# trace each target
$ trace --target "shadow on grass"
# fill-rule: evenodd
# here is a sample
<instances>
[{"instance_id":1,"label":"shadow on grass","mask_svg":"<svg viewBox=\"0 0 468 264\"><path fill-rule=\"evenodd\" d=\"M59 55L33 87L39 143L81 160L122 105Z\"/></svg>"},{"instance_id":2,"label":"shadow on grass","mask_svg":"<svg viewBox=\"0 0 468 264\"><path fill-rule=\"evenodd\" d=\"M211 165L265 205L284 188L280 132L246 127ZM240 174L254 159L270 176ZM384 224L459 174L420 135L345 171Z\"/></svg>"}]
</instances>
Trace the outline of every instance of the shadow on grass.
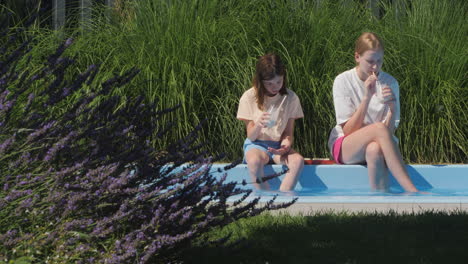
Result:
<instances>
[{"instance_id":1,"label":"shadow on grass","mask_svg":"<svg viewBox=\"0 0 468 264\"><path fill-rule=\"evenodd\" d=\"M243 238L240 244L220 247L208 246L194 246L183 254L182 258L185 263L465 263L468 259L468 212L429 212L409 214L383 213L360 214L342 213L324 213L308 216L296 216L282 215L274 216L267 214L237 222L222 229L211 232L209 239L214 239L232 232L232 240Z\"/></svg>"}]
</instances>

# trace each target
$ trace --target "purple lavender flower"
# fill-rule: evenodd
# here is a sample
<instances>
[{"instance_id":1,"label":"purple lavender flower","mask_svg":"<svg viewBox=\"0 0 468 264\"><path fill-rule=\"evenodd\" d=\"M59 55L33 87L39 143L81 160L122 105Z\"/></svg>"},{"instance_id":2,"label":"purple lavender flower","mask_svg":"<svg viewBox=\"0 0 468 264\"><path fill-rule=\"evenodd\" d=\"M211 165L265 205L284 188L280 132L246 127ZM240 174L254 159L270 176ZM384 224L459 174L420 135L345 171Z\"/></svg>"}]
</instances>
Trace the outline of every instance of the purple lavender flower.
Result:
<instances>
[{"instance_id":1,"label":"purple lavender flower","mask_svg":"<svg viewBox=\"0 0 468 264\"><path fill-rule=\"evenodd\" d=\"M62 96L65 97L69 95L71 90L69 87L67 87L63 89Z\"/></svg>"},{"instance_id":2,"label":"purple lavender flower","mask_svg":"<svg viewBox=\"0 0 468 264\"><path fill-rule=\"evenodd\" d=\"M5 90L4 92L0 94L0 103L3 103L6 97L7 96L11 93L10 92L9 90ZM1 80L0 78L0 85L2 85L2 82L5 83L7 82L2 78Z\"/></svg>"},{"instance_id":3,"label":"purple lavender flower","mask_svg":"<svg viewBox=\"0 0 468 264\"><path fill-rule=\"evenodd\" d=\"M88 69L91 73L91 74L88 79L86 83L87 85L91 85L91 84L95 78L97 74L99 71L99 66L92 64L94 65L90 65Z\"/></svg>"},{"instance_id":4,"label":"purple lavender flower","mask_svg":"<svg viewBox=\"0 0 468 264\"><path fill-rule=\"evenodd\" d=\"M3 192L0 201L1 213L9 218L4 222L12 223L21 233L0 234L0 242L7 241L8 245L24 247L25 239L34 235L34 243L43 246L43 256L51 254L52 248L89 262L120 263L150 263L157 257L168 255L171 259L179 246L211 229L248 216L253 216L276 206L271 203L257 208L258 199L242 204L251 191L236 189L236 183L224 183L227 176L217 181L210 173L211 163L222 157L207 158L198 135L202 128L201 124L184 138L170 145L167 150L155 150L153 146L166 145L163 139L177 123L162 124L166 115L175 111L180 105L167 109L157 110L156 103L150 103L143 97L127 98L114 93L115 88L128 84L140 71L134 68L97 84L93 82L99 71L99 66L91 65L83 74L74 74L70 70L75 61L63 54L74 41L68 38L48 58L41 68L29 79L28 63L15 63L30 51L30 41L5 49L7 59L0 66L0 87L20 86L8 91L1 89L0 100L4 140L0 145L0 155L5 159L3 171L15 175L1 178ZM16 121L9 115L16 101L27 97L23 121ZM84 85L88 85L74 105L66 105L64 98L82 89ZM229 196L241 194L241 198L232 210L226 201ZM19 129L33 132L25 137L13 134ZM40 87L38 95L30 92L36 85ZM53 105L60 111L50 111L44 108ZM107 248L111 239L116 239L115 244ZM16 152L11 151L16 146L23 146ZM45 223L37 228L32 223ZM47 235L37 233L47 229ZM37 262L45 262L39 255ZM229 170L234 164L223 169Z\"/></svg>"},{"instance_id":5,"label":"purple lavender flower","mask_svg":"<svg viewBox=\"0 0 468 264\"><path fill-rule=\"evenodd\" d=\"M64 228L64 230L68 231L77 230L83 230L93 223L93 219L76 219L69 222L65 223Z\"/></svg>"},{"instance_id":6,"label":"purple lavender flower","mask_svg":"<svg viewBox=\"0 0 468 264\"><path fill-rule=\"evenodd\" d=\"M0 145L0 156L4 154L7 149L14 143L16 138L16 134L12 134L14 135L12 136L6 140L1 144Z\"/></svg>"},{"instance_id":7,"label":"purple lavender flower","mask_svg":"<svg viewBox=\"0 0 468 264\"><path fill-rule=\"evenodd\" d=\"M67 47L68 47L73 44L74 41L73 38L69 38L65 41L64 46Z\"/></svg>"},{"instance_id":8,"label":"purple lavender flower","mask_svg":"<svg viewBox=\"0 0 468 264\"><path fill-rule=\"evenodd\" d=\"M70 167L66 167L57 172L54 173L54 177L58 182L62 182L63 181L65 176L69 174L77 171L83 168L89 161L90 160L86 158L81 162L77 162L72 166Z\"/></svg>"},{"instance_id":9,"label":"purple lavender flower","mask_svg":"<svg viewBox=\"0 0 468 264\"><path fill-rule=\"evenodd\" d=\"M46 155L43 160L47 162L51 161L54 158L58 151L64 148L68 142L69 141L76 137L78 134L77 132L73 131L68 134L68 135L61 139L56 143L48 150Z\"/></svg>"},{"instance_id":10,"label":"purple lavender flower","mask_svg":"<svg viewBox=\"0 0 468 264\"><path fill-rule=\"evenodd\" d=\"M14 190L10 191L10 193L5 197L4 198L5 201L10 202L15 200L19 198L24 196L29 195L32 193L32 190L28 189L29 190Z\"/></svg>"},{"instance_id":11,"label":"purple lavender flower","mask_svg":"<svg viewBox=\"0 0 468 264\"><path fill-rule=\"evenodd\" d=\"M12 108L16 101L17 100L9 100L11 101L6 101L6 102L2 104L1 102L0 104L0 111L7 112Z\"/></svg>"},{"instance_id":12,"label":"purple lavender flower","mask_svg":"<svg viewBox=\"0 0 468 264\"><path fill-rule=\"evenodd\" d=\"M24 208L28 209L32 208L33 204L33 198L31 197L29 197L27 198L20 203L20 208Z\"/></svg>"},{"instance_id":13,"label":"purple lavender flower","mask_svg":"<svg viewBox=\"0 0 468 264\"><path fill-rule=\"evenodd\" d=\"M46 130L48 130L56 124L56 121L53 121L49 122L39 129L38 129L32 133L27 137L26 142L30 142L34 140L36 138L42 135L48 131Z\"/></svg>"},{"instance_id":14,"label":"purple lavender flower","mask_svg":"<svg viewBox=\"0 0 468 264\"><path fill-rule=\"evenodd\" d=\"M125 135L126 134L135 127L133 126L135 125L132 125L128 127L121 132L121 133Z\"/></svg>"},{"instance_id":15,"label":"purple lavender flower","mask_svg":"<svg viewBox=\"0 0 468 264\"><path fill-rule=\"evenodd\" d=\"M11 229L9 230L4 234L0 234L0 241L5 241L9 240L14 239L17 237L18 231L15 229Z\"/></svg>"},{"instance_id":16,"label":"purple lavender flower","mask_svg":"<svg viewBox=\"0 0 468 264\"><path fill-rule=\"evenodd\" d=\"M28 97L28 103L29 105L34 98L35 98L35 94L34 93L30 93Z\"/></svg>"}]
</instances>

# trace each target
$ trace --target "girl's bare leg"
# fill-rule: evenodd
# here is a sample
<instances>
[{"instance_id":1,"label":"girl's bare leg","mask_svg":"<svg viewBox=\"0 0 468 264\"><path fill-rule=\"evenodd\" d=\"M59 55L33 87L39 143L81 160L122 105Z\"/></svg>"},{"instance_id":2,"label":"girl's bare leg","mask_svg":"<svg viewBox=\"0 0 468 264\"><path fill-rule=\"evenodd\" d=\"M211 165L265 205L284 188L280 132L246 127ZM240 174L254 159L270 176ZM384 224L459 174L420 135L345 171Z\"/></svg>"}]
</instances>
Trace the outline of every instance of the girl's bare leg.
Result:
<instances>
[{"instance_id":1,"label":"girl's bare leg","mask_svg":"<svg viewBox=\"0 0 468 264\"><path fill-rule=\"evenodd\" d=\"M418 191L410 179L405 167L399 150L394 142L393 142L391 134L385 124L379 122L364 127L350 134L343 140L342 147L341 158L344 163L349 164L362 162L365 158L366 150L368 145L373 142L377 143L379 145L385 159L386 164L399 184L408 192L416 192Z\"/></svg>"},{"instance_id":2,"label":"girl's bare leg","mask_svg":"<svg viewBox=\"0 0 468 264\"><path fill-rule=\"evenodd\" d=\"M247 151L245 159L246 159L247 165L251 179L255 188L265 190L271 190L267 181L259 183L257 183L257 179L261 180L264 176L264 167L269 161L269 156L264 152L258 149L253 148Z\"/></svg>"},{"instance_id":3,"label":"girl's bare leg","mask_svg":"<svg viewBox=\"0 0 468 264\"><path fill-rule=\"evenodd\" d=\"M304 167L304 158L298 153L291 149L291 151L286 155L281 156L277 155L274 156L273 159L276 164L283 164L288 166L289 170L285 175L280 186L280 191L292 191L295 187Z\"/></svg>"},{"instance_id":4,"label":"girl's bare leg","mask_svg":"<svg viewBox=\"0 0 468 264\"><path fill-rule=\"evenodd\" d=\"M367 164L369 180L371 189L385 191L389 189L388 182L388 171L383 154L379 145L375 142L370 142L367 146L365 154L365 159Z\"/></svg>"}]
</instances>

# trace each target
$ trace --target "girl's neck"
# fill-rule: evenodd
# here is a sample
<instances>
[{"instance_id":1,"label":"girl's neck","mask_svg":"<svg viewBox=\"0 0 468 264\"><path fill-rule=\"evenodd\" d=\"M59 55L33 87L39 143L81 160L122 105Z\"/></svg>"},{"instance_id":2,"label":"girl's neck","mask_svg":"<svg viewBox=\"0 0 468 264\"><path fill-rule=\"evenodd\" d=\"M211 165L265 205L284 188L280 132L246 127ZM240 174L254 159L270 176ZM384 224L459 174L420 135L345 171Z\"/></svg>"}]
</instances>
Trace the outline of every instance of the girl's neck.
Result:
<instances>
[{"instance_id":1,"label":"girl's neck","mask_svg":"<svg viewBox=\"0 0 468 264\"><path fill-rule=\"evenodd\" d=\"M279 92L275 94L271 94L266 91L265 91L264 95L268 97L272 98L280 94L280 92Z\"/></svg>"},{"instance_id":2,"label":"girl's neck","mask_svg":"<svg viewBox=\"0 0 468 264\"><path fill-rule=\"evenodd\" d=\"M365 75L365 73L363 73L360 69L358 64L355 68L357 74L359 79L364 82L367 78L368 76Z\"/></svg>"}]
</instances>

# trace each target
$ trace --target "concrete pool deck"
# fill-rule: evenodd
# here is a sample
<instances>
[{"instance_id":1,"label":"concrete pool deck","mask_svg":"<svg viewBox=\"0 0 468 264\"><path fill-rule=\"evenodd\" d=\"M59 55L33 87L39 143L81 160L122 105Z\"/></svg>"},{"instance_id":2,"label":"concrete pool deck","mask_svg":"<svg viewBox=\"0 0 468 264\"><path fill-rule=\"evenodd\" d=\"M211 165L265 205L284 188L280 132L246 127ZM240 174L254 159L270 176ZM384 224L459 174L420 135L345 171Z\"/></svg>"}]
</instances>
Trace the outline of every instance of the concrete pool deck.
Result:
<instances>
[{"instance_id":1,"label":"concrete pool deck","mask_svg":"<svg viewBox=\"0 0 468 264\"><path fill-rule=\"evenodd\" d=\"M407 169L417 188L428 193L424 194L409 195L403 194L401 188L394 178L390 174L390 185L391 193L380 193L370 191L368 183L367 168L361 165L306 165L293 194L285 195L277 191L284 175L268 181L273 191L269 192L254 192L247 200L261 196L260 202L265 202L278 194L276 201L281 202L290 201L293 197L298 197L298 201L287 209L276 211L281 212L286 211L291 214L306 214L318 212L336 211L357 212L381 212L414 213L431 210L436 211L468 211L468 164L456 164L452 165L407 165ZM212 171L218 178L227 173L226 182L239 182L239 187L249 189L253 188L252 184L242 185L242 181L251 182L246 165L242 164L226 171L222 170L227 164L213 164ZM265 170L265 176L280 172L286 168L280 165L266 165Z\"/></svg>"}]
</instances>

